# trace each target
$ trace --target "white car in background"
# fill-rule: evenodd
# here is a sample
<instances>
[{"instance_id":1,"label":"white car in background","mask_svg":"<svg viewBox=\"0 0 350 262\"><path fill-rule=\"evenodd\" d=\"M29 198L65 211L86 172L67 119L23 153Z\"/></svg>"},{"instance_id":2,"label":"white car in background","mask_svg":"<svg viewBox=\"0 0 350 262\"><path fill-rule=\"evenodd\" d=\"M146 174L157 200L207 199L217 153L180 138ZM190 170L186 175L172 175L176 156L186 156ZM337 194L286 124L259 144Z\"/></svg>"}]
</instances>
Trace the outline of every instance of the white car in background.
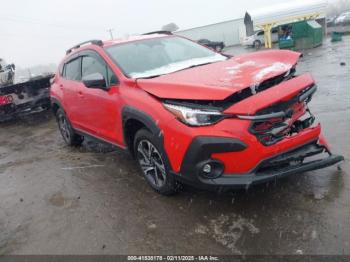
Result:
<instances>
[{"instance_id":1,"label":"white car in background","mask_svg":"<svg viewBox=\"0 0 350 262\"><path fill-rule=\"evenodd\" d=\"M264 44L265 44L264 33L264 31L260 30L256 32L253 35L245 37L242 42L242 44L243 46L259 48L260 47ZM271 30L272 36L272 41L273 43L278 42L278 30L279 29L275 28Z\"/></svg>"}]
</instances>

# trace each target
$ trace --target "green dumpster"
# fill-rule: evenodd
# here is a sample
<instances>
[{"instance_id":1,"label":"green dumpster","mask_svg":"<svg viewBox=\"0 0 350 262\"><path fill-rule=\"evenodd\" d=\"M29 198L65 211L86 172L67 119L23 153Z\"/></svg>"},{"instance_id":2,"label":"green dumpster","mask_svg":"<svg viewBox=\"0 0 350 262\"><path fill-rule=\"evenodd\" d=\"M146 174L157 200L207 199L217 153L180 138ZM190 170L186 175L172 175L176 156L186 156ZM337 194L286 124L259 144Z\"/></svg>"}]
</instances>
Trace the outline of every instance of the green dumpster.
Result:
<instances>
[{"instance_id":1,"label":"green dumpster","mask_svg":"<svg viewBox=\"0 0 350 262\"><path fill-rule=\"evenodd\" d=\"M301 50L306 49L313 48L321 45L323 40L323 33L322 26L312 19L311 21L301 21L289 24L288 24L291 28L291 37L292 41L285 40L283 38L279 40L279 44L280 48L285 49Z\"/></svg>"},{"instance_id":2,"label":"green dumpster","mask_svg":"<svg viewBox=\"0 0 350 262\"><path fill-rule=\"evenodd\" d=\"M279 39L279 48L282 49L291 49L293 48L295 43L294 43L293 39Z\"/></svg>"},{"instance_id":3,"label":"green dumpster","mask_svg":"<svg viewBox=\"0 0 350 262\"><path fill-rule=\"evenodd\" d=\"M341 41L342 39L342 37L343 33L339 32L332 32L331 35L331 40L332 42Z\"/></svg>"}]
</instances>

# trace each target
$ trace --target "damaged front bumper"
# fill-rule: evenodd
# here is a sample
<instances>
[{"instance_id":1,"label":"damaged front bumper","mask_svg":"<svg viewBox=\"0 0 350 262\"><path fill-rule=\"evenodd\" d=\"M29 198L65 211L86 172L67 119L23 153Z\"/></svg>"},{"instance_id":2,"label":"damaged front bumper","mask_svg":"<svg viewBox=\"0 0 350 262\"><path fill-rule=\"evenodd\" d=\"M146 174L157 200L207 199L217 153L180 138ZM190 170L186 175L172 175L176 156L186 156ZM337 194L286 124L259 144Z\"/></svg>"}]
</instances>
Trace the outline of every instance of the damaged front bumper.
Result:
<instances>
[{"instance_id":1,"label":"damaged front bumper","mask_svg":"<svg viewBox=\"0 0 350 262\"><path fill-rule=\"evenodd\" d=\"M210 178L202 176L201 169L202 165L194 164L191 170L185 168L181 171L187 171L186 173L176 174L175 176L179 181L202 188L223 188L246 187L251 185L265 182L290 175L296 174L328 167L344 160L343 156L331 154L327 147L314 141L290 151L280 154L268 159L264 160L255 168L251 172L243 174L224 174L215 178ZM205 151L205 148L198 146L198 152ZM188 167L190 163L185 163ZM201 163L207 163L202 161Z\"/></svg>"}]
</instances>

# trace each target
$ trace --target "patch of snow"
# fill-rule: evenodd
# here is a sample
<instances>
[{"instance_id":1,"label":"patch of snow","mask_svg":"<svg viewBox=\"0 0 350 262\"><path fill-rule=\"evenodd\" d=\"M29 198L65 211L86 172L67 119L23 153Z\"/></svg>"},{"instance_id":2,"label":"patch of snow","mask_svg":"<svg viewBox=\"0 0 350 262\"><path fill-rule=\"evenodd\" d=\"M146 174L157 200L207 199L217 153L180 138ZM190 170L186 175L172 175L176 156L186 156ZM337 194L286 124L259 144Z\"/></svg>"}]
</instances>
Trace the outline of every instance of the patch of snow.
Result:
<instances>
[{"instance_id":1,"label":"patch of snow","mask_svg":"<svg viewBox=\"0 0 350 262\"><path fill-rule=\"evenodd\" d=\"M267 67L265 67L256 73L253 77L253 83L250 88L251 88L253 94L256 94L256 89L261 82L264 78L266 76L269 74L277 72L281 72L281 73L289 70L292 66L291 64L287 64L279 62L276 62L271 65Z\"/></svg>"},{"instance_id":2,"label":"patch of snow","mask_svg":"<svg viewBox=\"0 0 350 262\"><path fill-rule=\"evenodd\" d=\"M228 74L232 75L236 75L237 73L241 72L241 69L245 67L252 66L254 66L256 63L253 61L246 61L242 63L239 63L233 66L227 67L224 69L228 70Z\"/></svg>"},{"instance_id":3,"label":"patch of snow","mask_svg":"<svg viewBox=\"0 0 350 262\"><path fill-rule=\"evenodd\" d=\"M290 66L292 65L279 62L276 62L271 65L260 70L253 78L255 82L259 82L260 81L267 75L274 72L281 72L289 70L292 67Z\"/></svg>"},{"instance_id":4,"label":"patch of snow","mask_svg":"<svg viewBox=\"0 0 350 262\"><path fill-rule=\"evenodd\" d=\"M199 226L198 224L195 230L195 233L200 234L208 234L206 233L210 230L204 225L199 224Z\"/></svg>"},{"instance_id":5,"label":"patch of snow","mask_svg":"<svg viewBox=\"0 0 350 262\"><path fill-rule=\"evenodd\" d=\"M299 250L296 250L296 254L301 255L303 254L303 251L301 249L297 249Z\"/></svg>"},{"instance_id":6,"label":"patch of snow","mask_svg":"<svg viewBox=\"0 0 350 262\"><path fill-rule=\"evenodd\" d=\"M210 220L210 232L215 240L219 243L225 246L230 249L233 253L238 254L242 253L236 248L236 244L243 234L246 229L252 234L257 234L261 231L252 223L252 221L244 218L238 215L234 215L230 216L226 215L222 215L215 219Z\"/></svg>"}]
</instances>

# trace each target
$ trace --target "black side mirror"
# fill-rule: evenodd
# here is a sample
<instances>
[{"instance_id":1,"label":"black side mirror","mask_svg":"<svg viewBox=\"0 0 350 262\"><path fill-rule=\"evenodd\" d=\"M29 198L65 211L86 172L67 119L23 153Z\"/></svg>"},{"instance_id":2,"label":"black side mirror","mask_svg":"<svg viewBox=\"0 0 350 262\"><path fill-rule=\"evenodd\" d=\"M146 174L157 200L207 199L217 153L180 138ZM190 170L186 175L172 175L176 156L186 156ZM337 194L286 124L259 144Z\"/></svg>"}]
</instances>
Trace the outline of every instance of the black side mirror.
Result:
<instances>
[{"instance_id":1,"label":"black side mirror","mask_svg":"<svg viewBox=\"0 0 350 262\"><path fill-rule=\"evenodd\" d=\"M106 80L102 74L100 73L92 73L94 74L90 74L83 77L82 80L85 86L89 88L95 88L104 89L104 90L108 89L106 84Z\"/></svg>"}]
</instances>

